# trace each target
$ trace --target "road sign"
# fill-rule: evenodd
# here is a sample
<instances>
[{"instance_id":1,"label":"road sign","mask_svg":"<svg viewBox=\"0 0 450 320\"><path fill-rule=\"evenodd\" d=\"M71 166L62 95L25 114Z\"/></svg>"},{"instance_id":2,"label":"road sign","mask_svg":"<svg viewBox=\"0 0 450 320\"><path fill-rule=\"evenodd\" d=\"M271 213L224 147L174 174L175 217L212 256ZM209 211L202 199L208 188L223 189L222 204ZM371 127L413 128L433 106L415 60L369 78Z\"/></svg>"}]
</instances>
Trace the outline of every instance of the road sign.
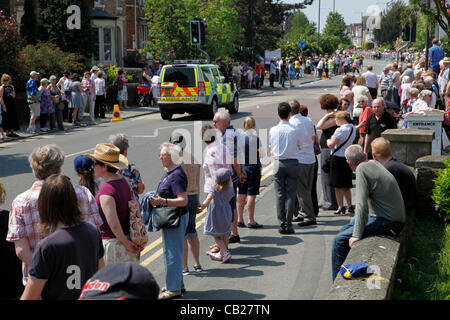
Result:
<instances>
[{"instance_id":1,"label":"road sign","mask_svg":"<svg viewBox=\"0 0 450 320\"><path fill-rule=\"evenodd\" d=\"M300 40L298 44L300 48L303 48L301 49L305 48L306 44L306 42L304 40Z\"/></svg>"}]
</instances>

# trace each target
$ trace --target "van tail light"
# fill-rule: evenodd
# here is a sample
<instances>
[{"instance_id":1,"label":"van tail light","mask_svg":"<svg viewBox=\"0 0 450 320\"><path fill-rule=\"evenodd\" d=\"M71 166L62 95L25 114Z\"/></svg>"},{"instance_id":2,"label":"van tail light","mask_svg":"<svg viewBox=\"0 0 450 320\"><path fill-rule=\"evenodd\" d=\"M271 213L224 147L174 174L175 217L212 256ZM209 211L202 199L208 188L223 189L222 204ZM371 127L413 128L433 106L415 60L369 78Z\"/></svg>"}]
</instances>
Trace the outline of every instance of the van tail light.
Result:
<instances>
[{"instance_id":1,"label":"van tail light","mask_svg":"<svg viewBox=\"0 0 450 320\"><path fill-rule=\"evenodd\" d=\"M198 95L201 96L205 96L206 94L206 87L204 82L198 82Z\"/></svg>"}]
</instances>

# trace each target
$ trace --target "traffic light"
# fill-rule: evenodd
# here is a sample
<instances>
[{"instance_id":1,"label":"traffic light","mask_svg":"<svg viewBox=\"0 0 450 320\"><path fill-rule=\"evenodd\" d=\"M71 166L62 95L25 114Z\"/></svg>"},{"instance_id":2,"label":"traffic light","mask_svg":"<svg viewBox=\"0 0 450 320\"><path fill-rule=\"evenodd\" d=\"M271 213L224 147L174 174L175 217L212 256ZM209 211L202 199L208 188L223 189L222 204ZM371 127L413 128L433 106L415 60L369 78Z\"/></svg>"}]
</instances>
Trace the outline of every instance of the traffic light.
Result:
<instances>
[{"instance_id":1,"label":"traffic light","mask_svg":"<svg viewBox=\"0 0 450 320\"><path fill-rule=\"evenodd\" d=\"M191 45L199 45L200 43L200 21L191 21L190 24L190 39Z\"/></svg>"},{"instance_id":2,"label":"traffic light","mask_svg":"<svg viewBox=\"0 0 450 320\"><path fill-rule=\"evenodd\" d=\"M206 26L204 22L203 21L199 21L200 25L200 44L202 45L206 44Z\"/></svg>"},{"instance_id":3,"label":"traffic light","mask_svg":"<svg viewBox=\"0 0 450 320\"><path fill-rule=\"evenodd\" d=\"M403 27L402 30L402 40L404 41L415 42L416 40L416 23L413 23L412 28L409 24Z\"/></svg>"}]
</instances>

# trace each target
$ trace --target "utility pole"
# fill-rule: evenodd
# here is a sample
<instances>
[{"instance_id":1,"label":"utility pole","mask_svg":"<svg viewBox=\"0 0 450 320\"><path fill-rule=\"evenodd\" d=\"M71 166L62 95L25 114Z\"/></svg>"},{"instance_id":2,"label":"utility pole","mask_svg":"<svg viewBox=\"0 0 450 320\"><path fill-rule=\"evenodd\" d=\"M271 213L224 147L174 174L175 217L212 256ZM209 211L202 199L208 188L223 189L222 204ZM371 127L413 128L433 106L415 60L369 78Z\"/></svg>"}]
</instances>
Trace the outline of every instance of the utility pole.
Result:
<instances>
[{"instance_id":1,"label":"utility pole","mask_svg":"<svg viewBox=\"0 0 450 320\"><path fill-rule=\"evenodd\" d=\"M320 18L321 4L321 0L319 0L318 16L318 46L320 49Z\"/></svg>"},{"instance_id":2,"label":"utility pole","mask_svg":"<svg viewBox=\"0 0 450 320\"><path fill-rule=\"evenodd\" d=\"M426 28L426 36L425 59L425 70L428 70L429 68L429 48L430 36L429 25L427 21ZM428 0L427 3L427 7L430 8L430 0Z\"/></svg>"}]
</instances>

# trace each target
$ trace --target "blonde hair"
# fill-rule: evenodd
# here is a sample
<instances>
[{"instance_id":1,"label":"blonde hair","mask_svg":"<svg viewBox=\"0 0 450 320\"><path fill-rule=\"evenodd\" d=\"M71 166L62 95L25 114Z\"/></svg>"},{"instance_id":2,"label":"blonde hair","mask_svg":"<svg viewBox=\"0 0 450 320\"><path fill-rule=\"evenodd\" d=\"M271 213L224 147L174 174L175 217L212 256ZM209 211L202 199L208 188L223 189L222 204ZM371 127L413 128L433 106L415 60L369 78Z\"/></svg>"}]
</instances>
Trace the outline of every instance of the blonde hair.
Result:
<instances>
[{"instance_id":1,"label":"blonde hair","mask_svg":"<svg viewBox=\"0 0 450 320\"><path fill-rule=\"evenodd\" d=\"M335 113L335 118L338 119L345 119L349 124L351 120L349 112L345 111L339 111Z\"/></svg>"},{"instance_id":2,"label":"blonde hair","mask_svg":"<svg viewBox=\"0 0 450 320\"><path fill-rule=\"evenodd\" d=\"M227 179L226 181L222 182L220 182L216 179L215 178L214 186L216 190L216 191L221 192L225 189L229 187L231 179Z\"/></svg>"},{"instance_id":3,"label":"blonde hair","mask_svg":"<svg viewBox=\"0 0 450 320\"><path fill-rule=\"evenodd\" d=\"M1 78L1 82L0 85L3 84L4 80L4 78L8 78L10 83L11 81L12 83L11 79L10 75L9 75L5 73L4 73Z\"/></svg>"},{"instance_id":4,"label":"blonde hair","mask_svg":"<svg viewBox=\"0 0 450 320\"><path fill-rule=\"evenodd\" d=\"M252 117L246 117L244 121L244 123L243 125L246 130L253 129L256 127L256 123L254 118Z\"/></svg>"},{"instance_id":5,"label":"blonde hair","mask_svg":"<svg viewBox=\"0 0 450 320\"><path fill-rule=\"evenodd\" d=\"M387 158L391 156L392 156L392 154L389 141L382 137L381 137L374 139L371 144L372 149L372 153L376 155L378 157Z\"/></svg>"},{"instance_id":6,"label":"blonde hair","mask_svg":"<svg viewBox=\"0 0 450 320\"><path fill-rule=\"evenodd\" d=\"M6 191L3 184L2 180L0 180L0 204L3 204L5 202L6 196Z\"/></svg>"},{"instance_id":7,"label":"blonde hair","mask_svg":"<svg viewBox=\"0 0 450 320\"><path fill-rule=\"evenodd\" d=\"M46 145L35 148L28 158L30 165L36 178L42 180L53 174L59 174L61 170L62 166L64 162L64 152L57 146L53 144L49 145Z\"/></svg>"},{"instance_id":8,"label":"blonde hair","mask_svg":"<svg viewBox=\"0 0 450 320\"><path fill-rule=\"evenodd\" d=\"M358 76L356 81L356 85L366 86L366 80L364 76Z\"/></svg>"}]
</instances>

